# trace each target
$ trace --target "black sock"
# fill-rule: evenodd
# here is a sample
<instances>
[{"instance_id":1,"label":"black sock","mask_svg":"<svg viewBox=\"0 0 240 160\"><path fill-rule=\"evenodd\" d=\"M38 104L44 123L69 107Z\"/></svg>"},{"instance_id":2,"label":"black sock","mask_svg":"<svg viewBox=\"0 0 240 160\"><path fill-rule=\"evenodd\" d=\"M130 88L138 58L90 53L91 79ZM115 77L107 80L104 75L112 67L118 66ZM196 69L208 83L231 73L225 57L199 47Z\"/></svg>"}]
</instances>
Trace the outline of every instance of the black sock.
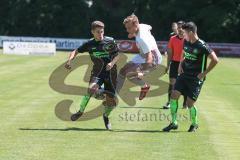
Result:
<instances>
[{"instance_id":1,"label":"black sock","mask_svg":"<svg viewBox=\"0 0 240 160\"><path fill-rule=\"evenodd\" d=\"M168 102L170 102L171 94L173 87L170 83L169 85L168 92Z\"/></svg>"}]
</instances>

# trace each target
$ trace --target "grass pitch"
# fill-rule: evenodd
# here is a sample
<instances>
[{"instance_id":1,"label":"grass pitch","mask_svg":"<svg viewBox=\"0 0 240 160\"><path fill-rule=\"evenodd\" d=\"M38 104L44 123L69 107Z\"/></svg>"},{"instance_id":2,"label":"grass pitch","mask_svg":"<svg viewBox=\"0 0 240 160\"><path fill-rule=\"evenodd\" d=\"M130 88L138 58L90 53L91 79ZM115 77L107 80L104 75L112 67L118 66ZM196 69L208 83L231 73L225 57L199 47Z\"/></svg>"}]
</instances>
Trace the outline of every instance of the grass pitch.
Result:
<instances>
[{"instance_id":1,"label":"grass pitch","mask_svg":"<svg viewBox=\"0 0 240 160\"><path fill-rule=\"evenodd\" d=\"M128 160L143 159L197 159L223 159L240 160L240 119L239 121L240 113L239 101L240 89L240 59L220 58L220 63L208 76L196 106L199 108L199 115L200 127L197 133L188 133L186 132L190 124L188 116L188 110L179 109L179 114L183 117L179 123L179 129L170 133L164 133L160 130L169 123L167 116L156 120L149 118L151 114L165 115L169 115L169 110L164 110L160 109L166 101L166 95L155 97L147 98L133 106L129 107L127 104L120 100L119 107L114 110L111 116L113 131L106 131L101 117L87 121L70 122L60 120L55 114L55 107L57 103L64 99L72 99L73 103L70 109L73 113L78 107L82 96L59 93L50 88L48 83L51 73L66 60L67 56L66 52L58 52L56 56L49 57L39 56L26 56L6 55L0 54L0 115L0 160L41 160L84 159ZM82 80L83 75L86 70L83 66L70 74L66 81L66 83L76 86L87 86L87 83ZM86 110L91 110L101 102L92 98ZM166 75L160 79L167 81Z\"/></svg>"}]
</instances>

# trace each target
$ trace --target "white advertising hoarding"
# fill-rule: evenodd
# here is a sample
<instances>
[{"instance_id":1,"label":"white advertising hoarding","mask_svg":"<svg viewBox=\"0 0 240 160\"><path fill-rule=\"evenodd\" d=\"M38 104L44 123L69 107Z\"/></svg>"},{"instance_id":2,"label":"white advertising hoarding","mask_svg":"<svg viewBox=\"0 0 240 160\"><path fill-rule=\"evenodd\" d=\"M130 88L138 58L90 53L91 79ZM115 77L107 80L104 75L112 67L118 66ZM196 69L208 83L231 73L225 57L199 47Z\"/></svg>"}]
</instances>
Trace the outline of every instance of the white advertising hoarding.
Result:
<instances>
[{"instance_id":1,"label":"white advertising hoarding","mask_svg":"<svg viewBox=\"0 0 240 160\"><path fill-rule=\"evenodd\" d=\"M6 42L26 42L51 43L55 43L56 45L56 49L59 50L72 50L77 48L87 41L87 39L83 39L65 38L60 38L40 37L25 37L5 36L0 36L0 47L3 47L3 43ZM211 48L220 56L229 56L240 57L240 44L235 43L208 43ZM118 40L117 43L118 43L119 51L124 52L133 53L137 53L139 52L137 47L135 43L135 41L127 40ZM162 54L166 51L167 41L158 41L157 44Z\"/></svg>"},{"instance_id":2,"label":"white advertising hoarding","mask_svg":"<svg viewBox=\"0 0 240 160\"><path fill-rule=\"evenodd\" d=\"M55 55L56 51L56 44L54 43L48 43L30 42L3 42L3 53L5 54L9 54L26 55Z\"/></svg>"},{"instance_id":3,"label":"white advertising hoarding","mask_svg":"<svg viewBox=\"0 0 240 160\"><path fill-rule=\"evenodd\" d=\"M23 37L5 36L0 36L0 47L3 47L3 42L33 42L50 43L55 43L56 45L56 49L59 50L72 50L78 48L83 43L88 40L87 39L83 39L65 38L59 38L41 37Z\"/></svg>"}]
</instances>

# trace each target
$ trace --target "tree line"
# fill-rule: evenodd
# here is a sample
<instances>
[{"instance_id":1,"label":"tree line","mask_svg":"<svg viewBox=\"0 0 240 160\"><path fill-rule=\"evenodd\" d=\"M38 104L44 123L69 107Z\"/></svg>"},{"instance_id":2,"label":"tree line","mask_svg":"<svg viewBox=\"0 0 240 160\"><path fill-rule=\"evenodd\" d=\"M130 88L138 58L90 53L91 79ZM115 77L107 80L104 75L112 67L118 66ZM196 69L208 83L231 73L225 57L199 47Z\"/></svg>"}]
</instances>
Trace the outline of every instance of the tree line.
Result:
<instances>
[{"instance_id":1,"label":"tree line","mask_svg":"<svg viewBox=\"0 0 240 160\"><path fill-rule=\"evenodd\" d=\"M139 17L140 22L150 24L153 28L152 32L157 40L168 40L172 22L181 20L188 21L193 21L197 24L200 37L211 42L223 42L240 43L240 0L185 0L183 1L179 0L0 0L0 35L19 36L32 36L55 37L82 38L87 38L91 37L90 28L90 23L94 20L100 20L104 22L106 26L106 35L112 36L117 39L127 39L127 34L123 25L122 24L123 19L134 12Z\"/></svg>"}]
</instances>

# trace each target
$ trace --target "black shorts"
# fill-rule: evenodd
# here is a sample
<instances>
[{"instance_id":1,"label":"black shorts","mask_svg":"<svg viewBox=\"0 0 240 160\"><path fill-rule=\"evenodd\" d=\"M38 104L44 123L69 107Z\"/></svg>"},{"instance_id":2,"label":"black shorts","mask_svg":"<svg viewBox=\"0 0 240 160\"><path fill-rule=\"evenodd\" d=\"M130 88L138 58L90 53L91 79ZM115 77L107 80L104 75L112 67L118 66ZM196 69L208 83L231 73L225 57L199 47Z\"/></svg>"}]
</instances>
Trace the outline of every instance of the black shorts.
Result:
<instances>
[{"instance_id":1,"label":"black shorts","mask_svg":"<svg viewBox=\"0 0 240 160\"><path fill-rule=\"evenodd\" d=\"M184 74L179 75L176 80L176 82L174 88L174 89L180 92L181 92L181 94L186 96L190 98L195 101L196 101L199 95L204 81L200 80L196 77L190 76L188 76L183 73Z\"/></svg>"},{"instance_id":2,"label":"black shorts","mask_svg":"<svg viewBox=\"0 0 240 160\"><path fill-rule=\"evenodd\" d=\"M178 70L179 64L180 62L175 61L171 61L169 73L169 78L173 78L176 79L178 75Z\"/></svg>"},{"instance_id":3,"label":"black shorts","mask_svg":"<svg viewBox=\"0 0 240 160\"><path fill-rule=\"evenodd\" d=\"M104 92L110 96L115 96L116 83L117 79L117 70L115 67L113 68L109 71L102 71L101 73L97 73L93 71L91 72L90 83L96 83L100 86L99 87L103 85L104 83Z\"/></svg>"}]
</instances>

